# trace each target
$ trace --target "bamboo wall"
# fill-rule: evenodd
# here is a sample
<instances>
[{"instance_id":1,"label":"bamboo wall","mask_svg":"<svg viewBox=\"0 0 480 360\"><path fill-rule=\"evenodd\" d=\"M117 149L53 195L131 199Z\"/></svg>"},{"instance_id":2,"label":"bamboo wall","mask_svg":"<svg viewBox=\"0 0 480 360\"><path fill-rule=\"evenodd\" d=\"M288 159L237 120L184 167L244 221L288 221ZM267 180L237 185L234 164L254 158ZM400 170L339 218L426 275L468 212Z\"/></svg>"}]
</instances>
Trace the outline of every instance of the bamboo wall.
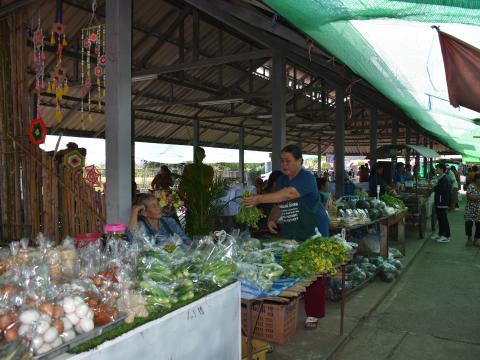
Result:
<instances>
[{"instance_id":1,"label":"bamboo wall","mask_svg":"<svg viewBox=\"0 0 480 360\"><path fill-rule=\"evenodd\" d=\"M26 237L33 238L41 231L48 237L58 242L66 236L87 232L101 232L105 216L105 209L103 197L84 181L80 172L76 174L56 163L53 157L30 143L27 134L28 125L33 117L33 89L29 89L26 80L27 72L26 45L27 35L24 27L30 20L25 12L20 11L0 22L0 243L6 243Z\"/></svg>"}]
</instances>

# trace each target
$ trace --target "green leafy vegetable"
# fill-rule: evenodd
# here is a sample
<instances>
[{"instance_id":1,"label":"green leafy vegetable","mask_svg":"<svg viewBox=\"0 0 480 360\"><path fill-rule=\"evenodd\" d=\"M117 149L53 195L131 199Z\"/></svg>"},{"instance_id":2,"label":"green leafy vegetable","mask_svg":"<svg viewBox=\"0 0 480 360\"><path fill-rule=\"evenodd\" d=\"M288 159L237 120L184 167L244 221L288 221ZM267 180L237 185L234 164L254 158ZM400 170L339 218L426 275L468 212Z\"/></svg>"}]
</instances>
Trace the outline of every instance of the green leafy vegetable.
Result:
<instances>
[{"instance_id":1,"label":"green leafy vegetable","mask_svg":"<svg viewBox=\"0 0 480 360\"><path fill-rule=\"evenodd\" d=\"M260 219L266 216L256 207L246 207L242 204L236 217L236 221L239 223L245 224L253 229L258 229L258 223ZM248 191L243 194L244 199L253 195Z\"/></svg>"},{"instance_id":2,"label":"green leafy vegetable","mask_svg":"<svg viewBox=\"0 0 480 360\"><path fill-rule=\"evenodd\" d=\"M313 237L304 242L297 248L289 253L285 253L282 257L281 264L285 270L285 275L291 277L316 275L324 273L335 274L337 265L345 263L347 259L348 250L343 244L336 240L331 238Z\"/></svg>"},{"instance_id":3,"label":"green leafy vegetable","mask_svg":"<svg viewBox=\"0 0 480 360\"><path fill-rule=\"evenodd\" d=\"M403 210L405 209L405 205L401 199L385 194L382 198L386 205L393 208Z\"/></svg>"}]
</instances>

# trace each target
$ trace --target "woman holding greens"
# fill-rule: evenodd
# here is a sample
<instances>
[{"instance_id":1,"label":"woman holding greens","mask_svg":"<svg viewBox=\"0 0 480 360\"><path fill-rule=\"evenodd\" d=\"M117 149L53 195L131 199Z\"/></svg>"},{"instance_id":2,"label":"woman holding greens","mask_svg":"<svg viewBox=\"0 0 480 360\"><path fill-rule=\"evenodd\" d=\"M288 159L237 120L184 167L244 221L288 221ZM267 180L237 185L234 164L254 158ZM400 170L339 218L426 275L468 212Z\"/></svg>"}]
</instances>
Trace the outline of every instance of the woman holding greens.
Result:
<instances>
[{"instance_id":1,"label":"woman holding greens","mask_svg":"<svg viewBox=\"0 0 480 360\"><path fill-rule=\"evenodd\" d=\"M267 203L275 204L268 218L268 230L275 235L281 232L282 237L302 241L314 235L316 228L324 236L328 236L329 225L328 218L320 198L315 177L302 168L303 160L301 149L295 145L288 145L281 151L281 164L283 175L276 181L275 192L257 195L244 199L245 206L251 207ZM306 329L316 329L318 318L325 317L325 283L323 278L320 278L308 287L305 296L305 309L307 317L305 324ZM283 221L280 232L277 224L280 216Z\"/></svg>"}]
</instances>

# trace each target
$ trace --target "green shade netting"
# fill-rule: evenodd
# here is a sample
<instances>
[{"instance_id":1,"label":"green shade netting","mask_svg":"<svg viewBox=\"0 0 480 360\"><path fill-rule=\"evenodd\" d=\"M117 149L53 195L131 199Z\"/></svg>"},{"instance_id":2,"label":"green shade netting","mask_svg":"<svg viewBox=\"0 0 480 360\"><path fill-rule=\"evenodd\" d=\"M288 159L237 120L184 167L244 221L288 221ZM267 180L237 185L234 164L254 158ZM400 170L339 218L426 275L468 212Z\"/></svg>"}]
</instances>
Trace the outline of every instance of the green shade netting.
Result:
<instances>
[{"instance_id":1,"label":"green shade netting","mask_svg":"<svg viewBox=\"0 0 480 360\"><path fill-rule=\"evenodd\" d=\"M411 118L446 145L472 161L480 161L480 127L473 123L473 119L480 118L480 114L464 108L454 109L448 102L448 93L440 48L437 33L429 27L434 24L440 24L442 30L480 48L480 1L403 1L307 0L263 0L282 17L314 40L334 57L339 59L358 75L367 81L404 111Z\"/></svg>"}]
</instances>

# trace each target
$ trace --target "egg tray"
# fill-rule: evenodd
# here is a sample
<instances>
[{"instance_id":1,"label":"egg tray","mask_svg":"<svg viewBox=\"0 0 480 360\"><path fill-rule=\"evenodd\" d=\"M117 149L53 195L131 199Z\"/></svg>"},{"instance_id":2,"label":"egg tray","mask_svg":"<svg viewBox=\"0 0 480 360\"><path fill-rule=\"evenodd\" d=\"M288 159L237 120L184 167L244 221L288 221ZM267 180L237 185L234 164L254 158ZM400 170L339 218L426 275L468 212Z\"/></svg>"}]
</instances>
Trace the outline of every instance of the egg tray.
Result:
<instances>
[{"instance_id":1,"label":"egg tray","mask_svg":"<svg viewBox=\"0 0 480 360\"><path fill-rule=\"evenodd\" d=\"M121 325L124 321L126 317L126 313L120 312L117 320L102 326L96 327L90 332L78 335L73 339L45 353L33 356L31 360L48 360L53 359L62 354L74 348L79 345L105 333Z\"/></svg>"}]
</instances>

